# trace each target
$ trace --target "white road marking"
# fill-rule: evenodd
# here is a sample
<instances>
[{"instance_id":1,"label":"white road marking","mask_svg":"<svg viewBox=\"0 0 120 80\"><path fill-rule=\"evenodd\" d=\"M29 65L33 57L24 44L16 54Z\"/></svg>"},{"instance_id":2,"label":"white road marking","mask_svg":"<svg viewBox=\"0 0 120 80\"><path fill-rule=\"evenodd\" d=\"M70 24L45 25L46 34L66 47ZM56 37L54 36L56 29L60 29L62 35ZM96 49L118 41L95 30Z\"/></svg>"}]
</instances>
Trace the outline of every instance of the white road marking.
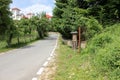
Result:
<instances>
[{"instance_id":1,"label":"white road marking","mask_svg":"<svg viewBox=\"0 0 120 80\"><path fill-rule=\"evenodd\" d=\"M57 38L55 46L52 51L50 55L52 57L53 56L58 43L58 38Z\"/></svg>"},{"instance_id":2,"label":"white road marking","mask_svg":"<svg viewBox=\"0 0 120 80\"><path fill-rule=\"evenodd\" d=\"M43 65L45 68L48 64L48 61L46 61Z\"/></svg>"},{"instance_id":3,"label":"white road marking","mask_svg":"<svg viewBox=\"0 0 120 80\"><path fill-rule=\"evenodd\" d=\"M38 79L34 77L33 79L32 77L32 80L36 80Z\"/></svg>"},{"instance_id":4,"label":"white road marking","mask_svg":"<svg viewBox=\"0 0 120 80\"><path fill-rule=\"evenodd\" d=\"M50 57L46 60L50 61L51 59L51 57Z\"/></svg>"},{"instance_id":5,"label":"white road marking","mask_svg":"<svg viewBox=\"0 0 120 80\"><path fill-rule=\"evenodd\" d=\"M37 73L37 75L41 75L44 70L44 67L40 68L40 69Z\"/></svg>"},{"instance_id":6,"label":"white road marking","mask_svg":"<svg viewBox=\"0 0 120 80\"><path fill-rule=\"evenodd\" d=\"M58 35L55 45L51 53L49 58L47 60L43 65L43 67L41 67L37 73L37 75L39 75L40 76L44 70L44 69L47 65L49 60L51 60L52 56L53 57L55 50L57 47L58 43L59 35ZM33 78L32 80L37 80L37 78Z\"/></svg>"}]
</instances>

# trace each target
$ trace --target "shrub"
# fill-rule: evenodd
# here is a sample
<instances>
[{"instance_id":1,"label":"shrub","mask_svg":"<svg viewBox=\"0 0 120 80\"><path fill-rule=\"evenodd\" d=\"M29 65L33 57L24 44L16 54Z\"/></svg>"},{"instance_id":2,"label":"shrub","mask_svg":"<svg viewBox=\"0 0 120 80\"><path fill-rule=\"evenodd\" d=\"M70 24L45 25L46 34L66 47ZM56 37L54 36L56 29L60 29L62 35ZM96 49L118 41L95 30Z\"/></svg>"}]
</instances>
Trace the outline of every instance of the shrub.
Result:
<instances>
[{"instance_id":1,"label":"shrub","mask_svg":"<svg viewBox=\"0 0 120 80\"><path fill-rule=\"evenodd\" d=\"M120 29L120 24L116 24L118 25L114 25L104 30L103 33L99 34L100 35L95 35L95 37L94 37L88 42L88 46L87 47L83 52L84 53L88 53L91 57L91 64L94 68L94 70L98 72L98 73L104 77L107 76L108 79L111 80L119 80L120 78L120 31L119 33Z\"/></svg>"},{"instance_id":2,"label":"shrub","mask_svg":"<svg viewBox=\"0 0 120 80\"><path fill-rule=\"evenodd\" d=\"M100 33L102 30L102 25L100 25L98 21L95 19L91 17L90 17L86 23L85 21L86 30L86 34L85 35L86 39L90 39L91 38L96 34Z\"/></svg>"}]
</instances>

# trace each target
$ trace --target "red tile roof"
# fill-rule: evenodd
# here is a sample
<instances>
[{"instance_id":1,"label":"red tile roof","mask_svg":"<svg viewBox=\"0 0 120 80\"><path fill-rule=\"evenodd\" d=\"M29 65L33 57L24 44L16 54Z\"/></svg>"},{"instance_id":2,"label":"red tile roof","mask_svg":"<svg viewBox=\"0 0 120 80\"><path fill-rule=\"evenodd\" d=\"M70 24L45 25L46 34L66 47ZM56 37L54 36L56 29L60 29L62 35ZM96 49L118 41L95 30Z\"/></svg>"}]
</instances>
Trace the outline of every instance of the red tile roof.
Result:
<instances>
[{"instance_id":1,"label":"red tile roof","mask_svg":"<svg viewBox=\"0 0 120 80\"><path fill-rule=\"evenodd\" d=\"M46 18L49 18L47 19L52 18L52 16L48 14L46 14Z\"/></svg>"},{"instance_id":2,"label":"red tile roof","mask_svg":"<svg viewBox=\"0 0 120 80\"><path fill-rule=\"evenodd\" d=\"M12 8L12 10L16 10L21 11L20 9L16 8Z\"/></svg>"},{"instance_id":3,"label":"red tile roof","mask_svg":"<svg viewBox=\"0 0 120 80\"><path fill-rule=\"evenodd\" d=\"M28 19L28 16L27 18L24 14L22 17L22 18L27 19Z\"/></svg>"},{"instance_id":4,"label":"red tile roof","mask_svg":"<svg viewBox=\"0 0 120 80\"><path fill-rule=\"evenodd\" d=\"M33 13L29 13L26 15L33 15Z\"/></svg>"}]
</instances>

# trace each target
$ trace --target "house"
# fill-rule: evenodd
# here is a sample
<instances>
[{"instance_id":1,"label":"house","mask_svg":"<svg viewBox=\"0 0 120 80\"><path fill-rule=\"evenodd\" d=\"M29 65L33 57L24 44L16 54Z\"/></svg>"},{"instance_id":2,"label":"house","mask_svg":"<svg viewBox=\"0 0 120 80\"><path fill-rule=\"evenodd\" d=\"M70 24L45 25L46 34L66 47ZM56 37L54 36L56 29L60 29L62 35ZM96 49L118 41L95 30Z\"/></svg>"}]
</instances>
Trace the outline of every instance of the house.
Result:
<instances>
[{"instance_id":1,"label":"house","mask_svg":"<svg viewBox=\"0 0 120 80\"><path fill-rule=\"evenodd\" d=\"M24 19L28 19L28 17L23 14L21 17L21 19L24 18Z\"/></svg>"},{"instance_id":2,"label":"house","mask_svg":"<svg viewBox=\"0 0 120 80\"><path fill-rule=\"evenodd\" d=\"M11 11L13 15L12 16L13 20L20 20L22 18L23 14L20 13L21 10L17 8L12 8Z\"/></svg>"},{"instance_id":3,"label":"house","mask_svg":"<svg viewBox=\"0 0 120 80\"><path fill-rule=\"evenodd\" d=\"M22 13L21 14L21 10L18 8L13 8L11 9L12 15L13 20L21 20L22 18L29 19L33 17L35 15L33 13L29 13L25 15ZM52 16L48 14L46 14L46 18L50 20L51 20Z\"/></svg>"},{"instance_id":4,"label":"house","mask_svg":"<svg viewBox=\"0 0 120 80\"><path fill-rule=\"evenodd\" d=\"M22 13L21 14L21 10L18 8L13 8L11 9L12 15L13 20L19 20L23 18L28 19L32 18L34 15L33 13L29 13L25 15Z\"/></svg>"},{"instance_id":5,"label":"house","mask_svg":"<svg viewBox=\"0 0 120 80\"><path fill-rule=\"evenodd\" d=\"M29 13L25 16L29 18L28 19L32 18L34 15L33 13Z\"/></svg>"}]
</instances>

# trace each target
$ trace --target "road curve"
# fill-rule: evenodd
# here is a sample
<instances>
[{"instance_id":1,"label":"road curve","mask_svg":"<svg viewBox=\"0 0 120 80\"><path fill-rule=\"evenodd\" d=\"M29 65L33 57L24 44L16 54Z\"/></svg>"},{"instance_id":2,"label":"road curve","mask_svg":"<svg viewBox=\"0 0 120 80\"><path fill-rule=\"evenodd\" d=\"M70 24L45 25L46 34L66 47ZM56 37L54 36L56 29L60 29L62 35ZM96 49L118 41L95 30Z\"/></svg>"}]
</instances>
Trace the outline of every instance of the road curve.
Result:
<instances>
[{"instance_id":1,"label":"road curve","mask_svg":"<svg viewBox=\"0 0 120 80\"><path fill-rule=\"evenodd\" d=\"M10 51L9 51L4 54L0 55L0 80L32 80L32 78L36 76L36 73L43 64L47 59L50 55L50 54L54 47L55 46L58 35L56 34L50 34L49 37L44 40L41 40L34 43L28 46Z\"/></svg>"}]
</instances>

